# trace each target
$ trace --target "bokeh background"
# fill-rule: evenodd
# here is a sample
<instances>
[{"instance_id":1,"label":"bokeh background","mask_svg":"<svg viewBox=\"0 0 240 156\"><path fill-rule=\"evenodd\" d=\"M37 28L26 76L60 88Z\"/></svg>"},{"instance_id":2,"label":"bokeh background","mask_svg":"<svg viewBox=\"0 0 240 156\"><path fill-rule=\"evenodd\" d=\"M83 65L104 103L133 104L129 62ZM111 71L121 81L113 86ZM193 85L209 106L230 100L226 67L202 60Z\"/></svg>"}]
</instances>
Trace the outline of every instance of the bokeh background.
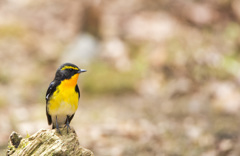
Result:
<instances>
[{"instance_id":1,"label":"bokeh background","mask_svg":"<svg viewBox=\"0 0 240 156\"><path fill-rule=\"evenodd\" d=\"M42 128L48 128L45 112L45 94L49 84L53 80L56 70L62 63L71 62L89 71L80 75L79 82L81 93L80 105L71 124L77 132L81 145L92 150L96 156L220 156L235 156L240 155L240 122L239 118L240 102L240 25L240 0L127 0L77 0L73 1L65 0L0 0L0 143L1 155L5 155L9 134L15 130L24 136L33 134Z\"/></svg>"}]
</instances>

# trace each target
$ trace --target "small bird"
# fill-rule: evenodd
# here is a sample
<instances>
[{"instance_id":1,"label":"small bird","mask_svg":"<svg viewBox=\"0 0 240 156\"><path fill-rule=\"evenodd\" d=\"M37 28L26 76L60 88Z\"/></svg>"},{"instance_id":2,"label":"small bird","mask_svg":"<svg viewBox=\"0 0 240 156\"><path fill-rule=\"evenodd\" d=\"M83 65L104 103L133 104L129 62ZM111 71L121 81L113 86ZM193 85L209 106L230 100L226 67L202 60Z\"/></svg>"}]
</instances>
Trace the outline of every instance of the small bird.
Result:
<instances>
[{"instance_id":1,"label":"small bird","mask_svg":"<svg viewBox=\"0 0 240 156\"><path fill-rule=\"evenodd\" d=\"M85 72L87 70L78 68L76 65L70 63L66 63L64 64L63 64L57 69L54 80L51 82L48 88L46 95L46 113L48 121L48 124L51 125L52 123L52 129L56 128L59 133L61 134L60 130L59 128L67 126L67 133L70 128L70 126L69 125L78 107L78 103L80 96L80 92L77 83L78 78L80 73Z\"/></svg>"}]
</instances>

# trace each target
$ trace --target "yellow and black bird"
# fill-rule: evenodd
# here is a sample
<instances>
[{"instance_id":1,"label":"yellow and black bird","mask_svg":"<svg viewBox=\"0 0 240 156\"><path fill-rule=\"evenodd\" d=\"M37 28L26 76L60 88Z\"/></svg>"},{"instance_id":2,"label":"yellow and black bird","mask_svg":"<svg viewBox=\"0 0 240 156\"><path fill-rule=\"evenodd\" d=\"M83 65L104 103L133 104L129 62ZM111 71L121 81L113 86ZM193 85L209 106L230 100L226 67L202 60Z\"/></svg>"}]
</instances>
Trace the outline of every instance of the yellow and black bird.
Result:
<instances>
[{"instance_id":1,"label":"yellow and black bird","mask_svg":"<svg viewBox=\"0 0 240 156\"><path fill-rule=\"evenodd\" d=\"M78 107L78 101L80 97L80 92L77 83L78 78L80 73L85 72L87 70L78 68L76 65L70 63L66 63L64 64L63 64L58 68L54 79L50 84L46 94L46 113L48 121L48 124L51 125L52 123L52 129L57 128L58 132L61 134L59 128L65 126L63 127L67 126L67 132L70 127L69 125Z\"/></svg>"}]
</instances>

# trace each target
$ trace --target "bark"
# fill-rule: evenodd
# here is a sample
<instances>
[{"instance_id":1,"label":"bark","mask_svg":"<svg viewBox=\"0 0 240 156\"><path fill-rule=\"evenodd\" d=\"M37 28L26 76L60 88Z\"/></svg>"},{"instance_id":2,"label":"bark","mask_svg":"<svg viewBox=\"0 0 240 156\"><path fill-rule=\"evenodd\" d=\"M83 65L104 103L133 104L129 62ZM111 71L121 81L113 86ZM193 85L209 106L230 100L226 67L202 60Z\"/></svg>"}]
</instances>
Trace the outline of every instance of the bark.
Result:
<instances>
[{"instance_id":1,"label":"bark","mask_svg":"<svg viewBox=\"0 0 240 156\"><path fill-rule=\"evenodd\" d=\"M22 136L15 132L13 132L10 136L8 148L7 152L7 156L69 156L67 155L74 156L93 156L93 153L89 150L80 146L79 143L77 136L73 128L67 133L67 129L66 128L62 128L61 130L60 128L61 134L57 133L55 129L53 130L48 130L42 129L40 130L36 133L31 136L26 138L22 138Z\"/></svg>"}]
</instances>

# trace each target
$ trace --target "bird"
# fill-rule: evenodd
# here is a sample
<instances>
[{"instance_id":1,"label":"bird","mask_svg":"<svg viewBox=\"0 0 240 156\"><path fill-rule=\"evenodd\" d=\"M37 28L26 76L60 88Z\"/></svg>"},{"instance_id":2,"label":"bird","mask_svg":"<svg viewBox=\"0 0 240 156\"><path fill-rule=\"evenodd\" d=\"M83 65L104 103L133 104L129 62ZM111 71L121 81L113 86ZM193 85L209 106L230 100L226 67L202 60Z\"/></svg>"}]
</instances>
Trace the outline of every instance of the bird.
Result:
<instances>
[{"instance_id":1,"label":"bird","mask_svg":"<svg viewBox=\"0 0 240 156\"><path fill-rule=\"evenodd\" d=\"M68 129L72 129L70 127L70 123L73 118L76 111L78 107L78 102L80 98L80 93L77 81L80 74L87 71L88 70L78 68L77 66L71 63L64 63L57 69L54 80L51 82L47 90L46 95L46 114L48 122L48 125L52 125L52 129L57 129L57 132L61 133L59 128L66 127L67 125L67 132L68 134Z\"/></svg>"}]
</instances>

